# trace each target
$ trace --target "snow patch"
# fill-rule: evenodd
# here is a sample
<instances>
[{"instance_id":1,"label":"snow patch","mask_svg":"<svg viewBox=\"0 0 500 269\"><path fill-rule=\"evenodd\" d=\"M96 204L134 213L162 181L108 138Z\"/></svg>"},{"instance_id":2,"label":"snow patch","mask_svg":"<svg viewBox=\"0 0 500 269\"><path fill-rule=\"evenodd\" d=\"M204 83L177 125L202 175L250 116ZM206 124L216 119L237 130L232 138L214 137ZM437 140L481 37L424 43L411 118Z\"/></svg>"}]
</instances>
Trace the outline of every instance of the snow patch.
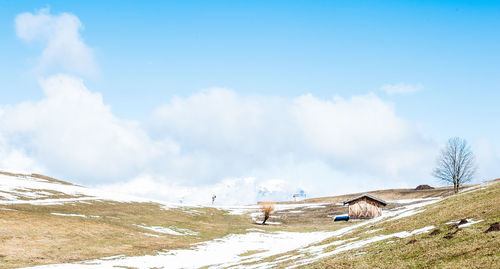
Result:
<instances>
[{"instance_id":1,"label":"snow patch","mask_svg":"<svg viewBox=\"0 0 500 269\"><path fill-rule=\"evenodd\" d=\"M458 228L462 228L471 226L478 223L482 222L484 220L477 220L475 221L471 219L467 219L468 222L464 224L458 226Z\"/></svg>"},{"instance_id":2,"label":"snow patch","mask_svg":"<svg viewBox=\"0 0 500 269\"><path fill-rule=\"evenodd\" d=\"M396 220L410 216L420 213L424 212L426 210L412 210L405 212L387 220L387 221L391 221Z\"/></svg>"},{"instance_id":3,"label":"snow patch","mask_svg":"<svg viewBox=\"0 0 500 269\"><path fill-rule=\"evenodd\" d=\"M297 210L293 210L291 211L287 211L287 213L291 213L296 214L302 213L305 211Z\"/></svg>"},{"instance_id":4,"label":"snow patch","mask_svg":"<svg viewBox=\"0 0 500 269\"><path fill-rule=\"evenodd\" d=\"M382 230L382 228L378 228L380 229L375 229L369 230L363 233L365 234L369 234L377 232Z\"/></svg>"},{"instance_id":5,"label":"snow patch","mask_svg":"<svg viewBox=\"0 0 500 269\"><path fill-rule=\"evenodd\" d=\"M260 211L260 205L249 205L245 206L211 206L217 209L222 210L229 211L229 215L239 215L255 213ZM275 212L291 210L305 208L322 208L326 207L327 203L295 203L291 204L273 204ZM301 213L304 211L300 210L291 213ZM292 211L287 211L290 212Z\"/></svg>"},{"instance_id":6,"label":"snow patch","mask_svg":"<svg viewBox=\"0 0 500 269\"><path fill-rule=\"evenodd\" d=\"M164 237L159 235L149 233L140 233L147 236L159 238Z\"/></svg>"},{"instance_id":7,"label":"snow patch","mask_svg":"<svg viewBox=\"0 0 500 269\"><path fill-rule=\"evenodd\" d=\"M134 225L140 228L150 230L159 233L174 235L182 236L187 235L196 235L199 233L190 230L181 228L173 227L171 226L170 228L159 226L150 226L138 225Z\"/></svg>"},{"instance_id":8,"label":"snow patch","mask_svg":"<svg viewBox=\"0 0 500 269\"><path fill-rule=\"evenodd\" d=\"M0 174L0 196L5 199L0 200L0 204L22 204L45 205L58 205L76 201L97 200L108 200L119 202L154 202L166 205L164 206L177 207L173 205L160 201L156 201L149 199L140 198L129 195L120 194L76 185L64 184L35 177L28 175L18 175L14 176L10 175ZM65 199L49 198L61 195L68 195L75 198L63 198ZM32 199L30 200L22 200L24 199Z\"/></svg>"},{"instance_id":9,"label":"snow patch","mask_svg":"<svg viewBox=\"0 0 500 269\"><path fill-rule=\"evenodd\" d=\"M256 228L249 228L247 229L246 230L246 231L255 232L265 232L265 230Z\"/></svg>"},{"instance_id":10,"label":"snow patch","mask_svg":"<svg viewBox=\"0 0 500 269\"><path fill-rule=\"evenodd\" d=\"M426 201L430 201L435 200L440 198L432 197L428 197L430 198L421 198L409 199L393 200L387 201L388 203L397 204L407 204L419 202Z\"/></svg>"},{"instance_id":11,"label":"snow patch","mask_svg":"<svg viewBox=\"0 0 500 269\"><path fill-rule=\"evenodd\" d=\"M76 214L72 214L56 213L49 213L52 215L63 216L74 217L78 217L87 218L87 216L86 215Z\"/></svg>"},{"instance_id":12,"label":"snow patch","mask_svg":"<svg viewBox=\"0 0 500 269\"><path fill-rule=\"evenodd\" d=\"M467 221L467 223L456 226L459 228L468 227L477 223L484 221L485 220L477 220L475 221L471 219L466 219ZM453 220L445 223L446 224L457 224L461 221L459 220Z\"/></svg>"},{"instance_id":13,"label":"snow patch","mask_svg":"<svg viewBox=\"0 0 500 269\"><path fill-rule=\"evenodd\" d=\"M403 231L404 232L395 233L387 235L380 235L365 239L352 242L351 243L343 244L332 251L327 252L316 255L315 257L306 259L295 265L288 268L296 268L315 261L319 259L323 258L343 252L350 250L357 249L372 243L391 238L393 237L404 238L414 235L429 232L430 230L435 228L435 226L426 226L426 227L409 232ZM345 243L342 240L341 243ZM328 244L332 246L332 243Z\"/></svg>"}]
</instances>

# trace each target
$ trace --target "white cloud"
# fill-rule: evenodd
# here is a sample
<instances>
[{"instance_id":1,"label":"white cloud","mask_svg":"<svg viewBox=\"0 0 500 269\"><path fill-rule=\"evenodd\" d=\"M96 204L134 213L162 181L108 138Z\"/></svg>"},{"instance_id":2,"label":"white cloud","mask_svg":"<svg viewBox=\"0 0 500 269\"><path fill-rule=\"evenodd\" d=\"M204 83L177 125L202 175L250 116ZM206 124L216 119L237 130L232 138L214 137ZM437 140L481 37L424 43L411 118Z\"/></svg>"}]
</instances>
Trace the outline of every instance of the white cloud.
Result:
<instances>
[{"instance_id":1,"label":"white cloud","mask_svg":"<svg viewBox=\"0 0 500 269\"><path fill-rule=\"evenodd\" d=\"M37 67L38 72L44 73L53 69L57 70L61 68L65 71L73 72L85 75L96 75L98 72L98 67L93 52L84 42L79 32L83 27L81 22L75 15L68 13L63 13L56 15L51 15L48 9L42 9L35 13L28 12L17 15L15 19L15 25L17 36L27 42L37 41L41 42L44 48Z\"/></svg>"},{"instance_id":2,"label":"white cloud","mask_svg":"<svg viewBox=\"0 0 500 269\"><path fill-rule=\"evenodd\" d=\"M422 84L417 84L415 85L403 83L399 83L395 84L385 84L380 87L380 89L388 94L403 94L412 93L420 90L424 87L423 86Z\"/></svg>"},{"instance_id":3,"label":"white cloud","mask_svg":"<svg viewBox=\"0 0 500 269\"><path fill-rule=\"evenodd\" d=\"M0 132L10 147L7 152L20 152L26 159L27 167L40 166L49 174L92 185L105 185L114 189L120 188L127 192L171 201L202 202L216 192L220 203L250 203L260 199L289 199L293 193L302 190L309 196L326 195L388 187L415 186L431 179L429 173L434 162L435 144L424 138L412 124L397 116L392 105L373 94L344 98L320 99L308 94L291 99L268 96L241 96L230 90L214 88L183 98L177 97L156 110L147 124L118 118L104 102L100 94L89 91L80 79L65 75L56 75L39 81L46 96L41 100L3 107L0 117ZM16 158L4 153L3 166Z\"/></svg>"},{"instance_id":4,"label":"white cloud","mask_svg":"<svg viewBox=\"0 0 500 269\"><path fill-rule=\"evenodd\" d=\"M478 167L478 173L476 177L479 181L484 180L490 180L499 177L498 172L498 167L500 167L500 156L496 153L494 145L490 140L484 138L477 141L473 146L474 146L473 150L477 159Z\"/></svg>"},{"instance_id":5,"label":"white cloud","mask_svg":"<svg viewBox=\"0 0 500 269\"><path fill-rule=\"evenodd\" d=\"M17 148L13 148L6 140L0 131L0 171L7 171L17 173L42 173L46 170L33 159L27 156L27 154L21 149Z\"/></svg>"},{"instance_id":6,"label":"white cloud","mask_svg":"<svg viewBox=\"0 0 500 269\"><path fill-rule=\"evenodd\" d=\"M216 195L216 205L245 205L252 204L258 201L283 200L289 200L292 198L291 194L299 191L296 187L283 180L275 179L260 181L253 177L241 178L229 178L223 179L214 184L200 185L195 186L181 185L170 182L163 177L156 177L149 175L140 175L127 182L121 182L99 186L101 190L118 191L128 194L144 197L148 197L159 200L166 200L179 203L205 205L211 204L211 199L212 195Z\"/></svg>"},{"instance_id":7,"label":"white cloud","mask_svg":"<svg viewBox=\"0 0 500 269\"><path fill-rule=\"evenodd\" d=\"M228 179L224 179L217 183L212 185L207 185L189 186L176 184L168 181L161 177L154 177L150 175L141 175L125 183L118 183L101 186L101 189L112 191L117 190L129 194L145 197L149 197L160 200L167 200L173 202L192 204L210 204L212 194L217 195L217 204L250 204L254 203L256 198L255 183L255 178Z\"/></svg>"},{"instance_id":8,"label":"white cloud","mask_svg":"<svg viewBox=\"0 0 500 269\"><path fill-rule=\"evenodd\" d=\"M45 93L45 98L37 102L27 102L12 106L4 107L4 113L0 116L1 130L5 136L10 138L10 143L23 149L39 162L44 164L52 172L58 175L73 175L88 181L106 178L110 180L129 177L130 173L135 173L163 152L175 147L161 141L155 142L142 130L138 122L117 119L111 112L110 108L104 104L100 94L90 92L80 79L64 75L56 75L40 81L41 86Z\"/></svg>"},{"instance_id":9,"label":"white cloud","mask_svg":"<svg viewBox=\"0 0 500 269\"><path fill-rule=\"evenodd\" d=\"M220 170L215 174L227 176L245 176L237 173L257 173L264 170L273 170L273 167L295 167L301 164L321 162L342 171L361 173L373 173L387 177L396 177L404 175L410 171L414 173L429 165L427 158L433 143L424 138L411 124L396 116L391 104L383 101L375 95L356 96L349 99L336 97L331 100L323 100L307 95L292 99L257 96L240 97L230 90L212 89L207 91L184 98L174 98L171 103L158 109L154 118L154 130L158 133L167 134L180 144L188 158L195 162L208 162L211 171ZM280 178L285 172L274 173L273 177Z\"/></svg>"}]
</instances>

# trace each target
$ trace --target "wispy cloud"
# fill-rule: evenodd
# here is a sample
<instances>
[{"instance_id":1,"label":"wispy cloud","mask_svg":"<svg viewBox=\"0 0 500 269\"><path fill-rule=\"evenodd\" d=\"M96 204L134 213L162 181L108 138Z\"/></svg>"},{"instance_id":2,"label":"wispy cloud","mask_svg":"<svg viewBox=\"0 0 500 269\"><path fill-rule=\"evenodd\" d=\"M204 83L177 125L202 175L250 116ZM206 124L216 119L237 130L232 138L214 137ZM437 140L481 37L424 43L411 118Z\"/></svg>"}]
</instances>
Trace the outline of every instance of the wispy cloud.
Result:
<instances>
[{"instance_id":1,"label":"wispy cloud","mask_svg":"<svg viewBox=\"0 0 500 269\"><path fill-rule=\"evenodd\" d=\"M68 13L63 13L56 15L50 14L50 9L46 8L34 13L27 12L17 15L15 19L15 25L17 36L27 42L32 42L37 41L42 43L44 48L36 68L36 72L43 74L49 71L62 71L76 73L76 74L93 76L98 74L99 70L95 57L91 48L87 46L80 35L80 31L83 27L81 22L75 15Z\"/></svg>"},{"instance_id":2,"label":"wispy cloud","mask_svg":"<svg viewBox=\"0 0 500 269\"><path fill-rule=\"evenodd\" d=\"M385 84L380 87L380 89L388 94L403 94L412 93L420 90L424 87L423 86L422 84L412 84L402 83L399 83L395 84Z\"/></svg>"}]
</instances>

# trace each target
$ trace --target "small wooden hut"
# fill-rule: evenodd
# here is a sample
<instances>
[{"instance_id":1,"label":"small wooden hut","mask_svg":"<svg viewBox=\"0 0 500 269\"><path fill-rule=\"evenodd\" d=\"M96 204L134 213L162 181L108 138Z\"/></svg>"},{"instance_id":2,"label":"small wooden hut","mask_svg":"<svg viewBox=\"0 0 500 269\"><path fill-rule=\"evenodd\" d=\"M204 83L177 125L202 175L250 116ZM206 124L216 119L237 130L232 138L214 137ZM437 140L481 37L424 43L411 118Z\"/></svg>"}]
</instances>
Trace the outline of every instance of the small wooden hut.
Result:
<instances>
[{"instance_id":1,"label":"small wooden hut","mask_svg":"<svg viewBox=\"0 0 500 269\"><path fill-rule=\"evenodd\" d=\"M348 204L349 211L348 215L350 219L368 219L380 216L382 215L382 208L388 204L381 199L368 194L364 194L359 196L355 197L344 202L344 205Z\"/></svg>"}]
</instances>

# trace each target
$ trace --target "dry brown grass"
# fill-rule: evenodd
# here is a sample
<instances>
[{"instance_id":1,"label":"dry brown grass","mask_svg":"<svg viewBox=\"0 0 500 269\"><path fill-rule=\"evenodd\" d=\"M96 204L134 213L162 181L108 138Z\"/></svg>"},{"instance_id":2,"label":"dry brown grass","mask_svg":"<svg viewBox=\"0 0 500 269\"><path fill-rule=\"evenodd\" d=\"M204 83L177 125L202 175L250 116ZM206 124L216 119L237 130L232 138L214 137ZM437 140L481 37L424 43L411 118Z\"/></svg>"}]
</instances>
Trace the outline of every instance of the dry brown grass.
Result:
<instances>
[{"instance_id":1,"label":"dry brown grass","mask_svg":"<svg viewBox=\"0 0 500 269\"><path fill-rule=\"evenodd\" d=\"M57 179L47 176L39 174L34 173L30 175L32 177L46 180L50 182L62 184L67 185L77 185L69 182Z\"/></svg>"},{"instance_id":2,"label":"dry brown grass","mask_svg":"<svg viewBox=\"0 0 500 269\"><path fill-rule=\"evenodd\" d=\"M71 195L53 190L41 189L19 189L15 191L17 192L16 193L12 193L0 191L0 193L5 193L16 196L18 201L19 200L24 201L29 201L51 199L58 199L79 198L88 197L90 196L82 195ZM38 197L34 198L29 196L29 194L35 192L39 192L37 191L42 191L51 194L44 197ZM0 200L4 200L8 201L9 200L2 197L0 197ZM22 196L24 192L28 195L26 196Z\"/></svg>"},{"instance_id":3,"label":"dry brown grass","mask_svg":"<svg viewBox=\"0 0 500 269\"><path fill-rule=\"evenodd\" d=\"M29 174L13 173L4 171L0 171L0 174L16 177L30 177L42 179L46 180L50 182L62 184L67 185L77 185L75 184L69 183L69 182L57 179L47 176L39 174L33 173L34 174Z\"/></svg>"},{"instance_id":4,"label":"dry brown grass","mask_svg":"<svg viewBox=\"0 0 500 269\"><path fill-rule=\"evenodd\" d=\"M299 202L281 202L282 204L301 203L340 203L350 199L366 193L387 201L392 200L396 200L411 199L420 198L443 197L449 196L454 194L453 186L444 186L440 187L436 187L433 189L422 190L408 189L391 189L370 191L359 193L341 195L333 196L312 198L303 200ZM475 184L468 184L461 186L461 192L465 188L476 186L480 183ZM500 178L488 181L491 183L500 181Z\"/></svg>"},{"instance_id":5,"label":"dry brown grass","mask_svg":"<svg viewBox=\"0 0 500 269\"><path fill-rule=\"evenodd\" d=\"M387 201L392 200L412 199L419 198L424 198L437 197L448 196L453 194L453 187L445 186L447 187L440 187L433 189L426 190L404 189L392 189L371 191L359 193L350 194L334 196L313 198L303 200L298 203L340 203L350 199L366 193ZM285 204L292 203L296 203L294 202L285 202Z\"/></svg>"},{"instance_id":6,"label":"dry brown grass","mask_svg":"<svg viewBox=\"0 0 500 269\"><path fill-rule=\"evenodd\" d=\"M148 203L113 203L94 201L90 204L80 203L44 206L24 204L1 206L15 211L0 210L0 268L11 268L43 264L70 262L90 259L121 254L128 255L135 255L154 254L157 250L184 248L189 247L193 243L222 237L231 233L242 233L251 225L248 218L240 216L228 215L222 211L211 208L196 208L197 212L193 213L188 209L176 209L164 210L158 204ZM199 233L196 235L178 236L158 233L135 225L151 226L174 227L192 230ZM88 216L100 216L87 218L50 215L55 212L66 214L80 214ZM149 237L145 233L159 235L163 237Z\"/></svg>"}]
</instances>

